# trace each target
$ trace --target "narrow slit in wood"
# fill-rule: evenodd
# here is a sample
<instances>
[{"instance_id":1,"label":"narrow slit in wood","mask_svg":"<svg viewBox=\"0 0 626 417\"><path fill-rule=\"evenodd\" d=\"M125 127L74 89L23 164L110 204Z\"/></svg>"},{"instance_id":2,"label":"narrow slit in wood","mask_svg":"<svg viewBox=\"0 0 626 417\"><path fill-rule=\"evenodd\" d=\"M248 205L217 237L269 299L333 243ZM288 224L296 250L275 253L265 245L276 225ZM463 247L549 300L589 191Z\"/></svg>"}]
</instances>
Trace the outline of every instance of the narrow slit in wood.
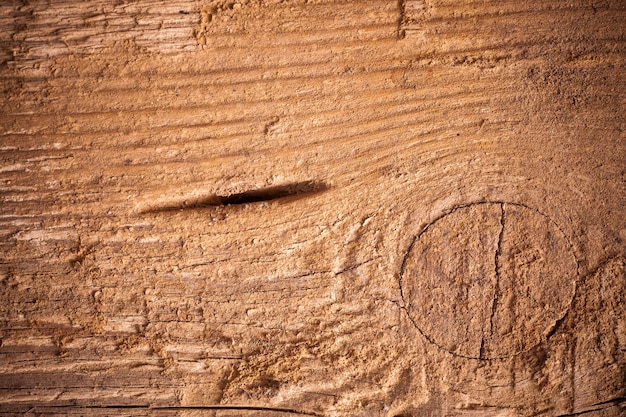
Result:
<instances>
[{"instance_id":1,"label":"narrow slit in wood","mask_svg":"<svg viewBox=\"0 0 626 417\"><path fill-rule=\"evenodd\" d=\"M309 181L304 181L250 190L239 193L227 195L212 195L192 201L183 201L170 203L150 208L142 211L144 213L153 213L197 209L220 206L227 206L249 204L290 198L291 200L305 197L327 191L329 188L327 184L323 182Z\"/></svg>"}]
</instances>

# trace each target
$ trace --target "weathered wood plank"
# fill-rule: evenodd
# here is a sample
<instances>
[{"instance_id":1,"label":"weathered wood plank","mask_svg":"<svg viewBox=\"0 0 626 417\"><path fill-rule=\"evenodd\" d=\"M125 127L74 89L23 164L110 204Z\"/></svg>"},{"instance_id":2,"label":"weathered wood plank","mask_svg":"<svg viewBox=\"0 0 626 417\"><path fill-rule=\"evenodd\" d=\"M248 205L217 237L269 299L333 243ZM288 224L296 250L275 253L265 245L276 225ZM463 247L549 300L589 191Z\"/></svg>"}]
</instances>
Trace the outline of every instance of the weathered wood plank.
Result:
<instances>
[{"instance_id":1,"label":"weathered wood plank","mask_svg":"<svg viewBox=\"0 0 626 417\"><path fill-rule=\"evenodd\" d=\"M0 414L85 415L564 416L568 415L617 416L624 413L626 369L625 205L626 11L622 1L559 1L534 2L449 0L363 1L181 1L89 2L13 1L0 5L0 406ZM412 257L411 248L467 248L448 254L444 263L432 256ZM512 209L488 221L469 208L485 203ZM416 304L426 289L436 295L444 287L442 307ZM436 244L415 245L426 230L439 232ZM480 287L466 280L483 270ZM455 344L450 335L471 334ZM506 291L509 277L518 288Z\"/></svg>"}]
</instances>

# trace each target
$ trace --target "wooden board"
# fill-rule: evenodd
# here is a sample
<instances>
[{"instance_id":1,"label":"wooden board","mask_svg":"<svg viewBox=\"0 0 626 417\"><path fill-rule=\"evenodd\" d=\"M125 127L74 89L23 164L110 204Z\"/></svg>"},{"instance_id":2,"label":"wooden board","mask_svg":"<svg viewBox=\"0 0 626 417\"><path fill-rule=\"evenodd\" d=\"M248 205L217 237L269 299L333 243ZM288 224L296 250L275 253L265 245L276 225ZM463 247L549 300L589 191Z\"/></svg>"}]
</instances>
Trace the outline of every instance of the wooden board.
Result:
<instances>
[{"instance_id":1,"label":"wooden board","mask_svg":"<svg viewBox=\"0 0 626 417\"><path fill-rule=\"evenodd\" d=\"M329 1L49 1L5 1L0 8L0 415L369 416L623 416L626 392L626 121L626 5L621 0L532 2L483 0Z\"/></svg>"}]
</instances>

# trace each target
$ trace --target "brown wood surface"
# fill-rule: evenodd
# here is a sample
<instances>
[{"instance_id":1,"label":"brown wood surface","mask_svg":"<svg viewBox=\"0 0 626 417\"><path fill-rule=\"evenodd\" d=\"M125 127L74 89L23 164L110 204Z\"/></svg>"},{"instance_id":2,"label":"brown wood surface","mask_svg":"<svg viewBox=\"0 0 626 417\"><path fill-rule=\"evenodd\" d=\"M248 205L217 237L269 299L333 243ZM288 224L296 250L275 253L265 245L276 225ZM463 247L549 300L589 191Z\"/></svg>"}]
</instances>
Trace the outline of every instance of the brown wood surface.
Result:
<instances>
[{"instance_id":1,"label":"brown wood surface","mask_svg":"<svg viewBox=\"0 0 626 417\"><path fill-rule=\"evenodd\" d=\"M514 1L499 0L309 1L9 0L0 7L0 415L361 416L619 416L625 414L626 380L626 5L622 0Z\"/></svg>"}]
</instances>

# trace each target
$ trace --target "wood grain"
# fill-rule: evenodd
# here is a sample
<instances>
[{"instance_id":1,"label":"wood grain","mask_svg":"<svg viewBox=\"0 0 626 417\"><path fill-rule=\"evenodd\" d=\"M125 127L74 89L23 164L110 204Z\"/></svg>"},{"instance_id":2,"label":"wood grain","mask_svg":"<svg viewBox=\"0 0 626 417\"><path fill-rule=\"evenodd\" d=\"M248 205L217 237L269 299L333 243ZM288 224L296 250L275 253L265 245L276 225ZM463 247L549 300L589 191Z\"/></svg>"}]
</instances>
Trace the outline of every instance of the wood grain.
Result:
<instances>
[{"instance_id":1,"label":"wood grain","mask_svg":"<svg viewBox=\"0 0 626 417\"><path fill-rule=\"evenodd\" d=\"M626 135L626 8L621 0L531 2L458 0L384 1L81 1L9 1L0 5L0 297L0 415L82 415L557 416L617 416L624 413L626 369L626 245ZM495 360L462 358L430 342L413 323L401 293L400 274L412 241L438 219L455 208L482 202L522 205L542 213L571 243L576 265L576 292L566 313L534 348ZM468 324L451 321L438 330L448 335ZM292 188L297 184L318 184L301 192ZM557 283L562 272L554 266L550 275Z\"/></svg>"}]
</instances>

